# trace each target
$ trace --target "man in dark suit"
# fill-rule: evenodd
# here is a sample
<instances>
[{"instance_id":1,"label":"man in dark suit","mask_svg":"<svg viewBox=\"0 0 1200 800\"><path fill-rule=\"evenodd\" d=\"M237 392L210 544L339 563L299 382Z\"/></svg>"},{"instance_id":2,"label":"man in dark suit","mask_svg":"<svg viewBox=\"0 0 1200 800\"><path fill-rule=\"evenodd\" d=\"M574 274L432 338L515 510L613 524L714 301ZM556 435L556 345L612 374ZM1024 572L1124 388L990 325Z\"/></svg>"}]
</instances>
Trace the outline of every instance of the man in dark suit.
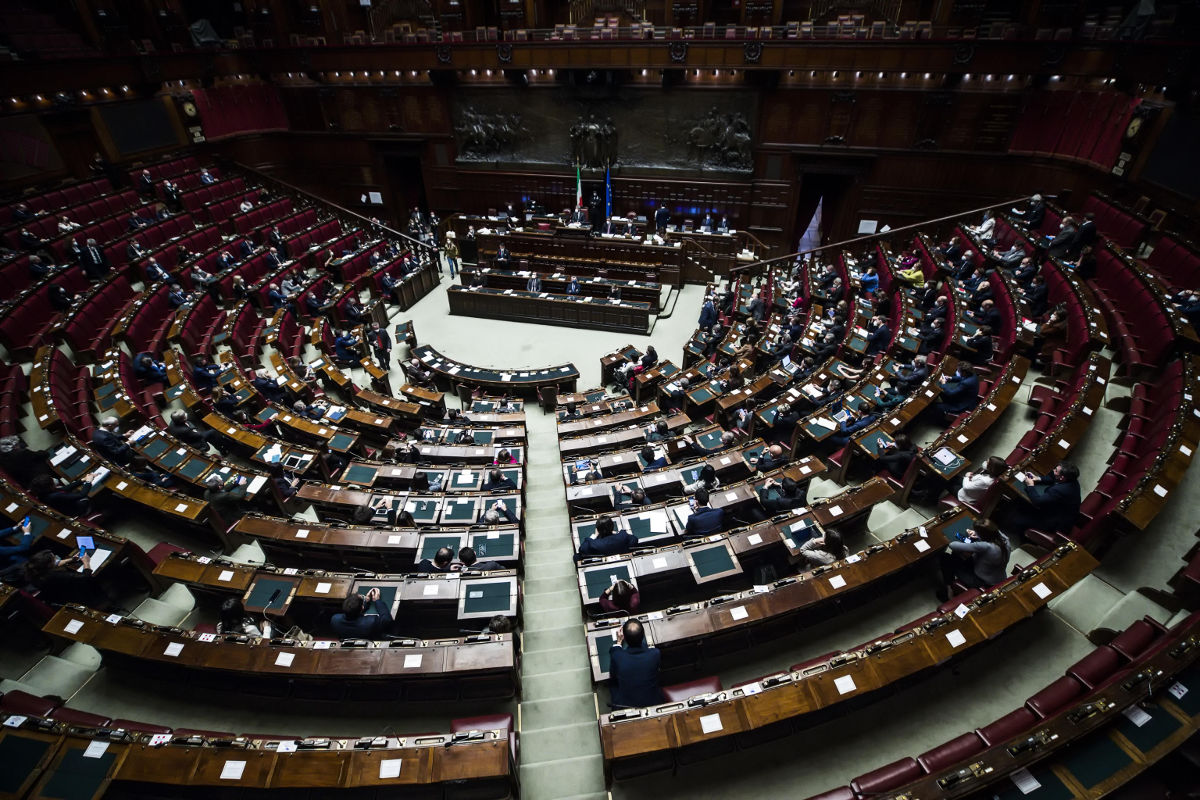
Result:
<instances>
[{"instance_id":1,"label":"man in dark suit","mask_svg":"<svg viewBox=\"0 0 1200 800\"><path fill-rule=\"evenodd\" d=\"M627 553L637 546L638 542L637 537L626 531L617 531L611 517L602 517L596 521L595 535L581 541L578 552L578 557L606 556Z\"/></svg>"},{"instance_id":2,"label":"man in dark suit","mask_svg":"<svg viewBox=\"0 0 1200 800\"><path fill-rule=\"evenodd\" d=\"M930 373L926 357L918 354L910 365L902 365L897 372L896 381L900 390L906 394L910 392L927 379Z\"/></svg>"},{"instance_id":3,"label":"man in dark suit","mask_svg":"<svg viewBox=\"0 0 1200 800\"><path fill-rule=\"evenodd\" d=\"M500 244L495 259L495 266L497 269L506 270L510 269L510 257L507 248L504 244Z\"/></svg>"},{"instance_id":4,"label":"man in dark suit","mask_svg":"<svg viewBox=\"0 0 1200 800\"><path fill-rule=\"evenodd\" d=\"M781 483L772 478L768 478L759 489L759 494L762 505L769 516L807 505L807 495L806 488L796 483L793 479L785 477Z\"/></svg>"},{"instance_id":5,"label":"man in dark suit","mask_svg":"<svg viewBox=\"0 0 1200 800\"><path fill-rule=\"evenodd\" d=\"M451 565L454 555L453 549L446 547L442 547L436 552L433 561L427 558L422 560L417 566L416 571L420 573L445 573L451 571Z\"/></svg>"},{"instance_id":6,"label":"man in dark suit","mask_svg":"<svg viewBox=\"0 0 1200 800\"><path fill-rule=\"evenodd\" d=\"M867 340L866 355L872 355L885 351L890 343L892 336L892 332L885 319L881 317L877 317L871 320L871 330L868 336Z\"/></svg>"},{"instance_id":7,"label":"man in dark suit","mask_svg":"<svg viewBox=\"0 0 1200 800\"><path fill-rule=\"evenodd\" d=\"M1023 219L1029 230L1034 231L1039 229L1045 217L1045 204L1040 194L1035 194L1031 197L1029 207L1023 212L1013 209L1012 210L1013 215Z\"/></svg>"},{"instance_id":8,"label":"man in dark suit","mask_svg":"<svg viewBox=\"0 0 1200 800\"><path fill-rule=\"evenodd\" d=\"M272 271L282 266L283 258L281 257L277 248L272 246L268 251L264 259L268 269Z\"/></svg>"},{"instance_id":9,"label":"man in dark suit","mask_svg":"<svg viewBox=\"0 0 1200 800\"><path fill-rule=\"evenodd\" d=\"M146 279L148 283L158 283L163 282L178 285L178 280L163 268L153 256L146 262L145 271Z\"/></svg>"},{"instance_id":10,"label":"man in dark suit","mask_svg":"<svg viewBox=\"0 0 1200 800\"><path fill-rule=\"evenodd\" d=\"M698 324L700 328L707 329L711 328L718 320L718 315L716 307L713 301L710 297L706 297L700 315Z\"/></svg>"},{"instance_id":11,"label":"man in dark suit","mask_svg":"<svg viewBox=\"0 0 1200 800\"><path fill-rule=\"evenodd\" d=\"M136 182L135 187L138 194L144 197L155 197L155 189L154 180L149 170L143 170Z\"/></svg>"},{"instance_id":12,"label":"man in dark suit","mask_svg":"<svg viewBox=\"0 0 1200 800\"><path fill-rule=\"evenodd\" d=\"M268 242L282 259L286 259L287 255L287 250L286 243L277 225L272 228L268 234Z\"/></svg>"},{"instance_id":13,"label":"man in dark suit","mask_svg":"<svg viewBox=\"0 0 1200 800\"><path fill-rule=\"evenodd\" d=\"M145 257L148 253L136 237L131 239L126 248L126 256L129 261L135 261Z\"/></svg>"},{"instance_id":14,"label":"man in dark suit","mask_svg":"<svg viewBox=\"0 0 1200 800\"><path fill-rule=\"evenodd\" d=\"M1096 241L1098 236L1095 221L1095 215L1091 212L1085 212L1083 220L1078 227L1075 240L1068 254L1068 258L1072 260L1077 259L1083 248L1089 246L1093 246Z\"/></svg>"},{"instance_id":15,"label":"man in dark suit","mask_svg":"<svg viewBox=\"0 0 1200 800\"><path fill-rule=\"evenodd\" d=\"M933 406L942 415L955 416L976 407L980 401L979 390L979 380L974 369L970 364L960 363L955 377L948 379L944 376L941 378L942 388L940 401Z\"/></svg>"},{"instance_id":16,"label":"man in dark suit","mask_svg":"<svg viewBox=\"0 0 1200 800\"><path fill-rule=\"evenodd\" d=\"M343 604L341 612L333 615L330 625L334 633L342 639L374 639L387 632L393 622L390 610L385 603L380 600L380 592L378 588L371 588L365 596L355 593L348 596Z\"/></svg>"},{"instance_id":17,"label":"man in dark suit","mask_svg":"<svg viewBox=\"0 0 1200 800\"><path fill-rule=\"evenodd\" d=\"M122 466L126 466L132 461L134 454L132 449L119 431L119 421L114 417L108 417L101 421L101 427L96 430L91 441L92 448L105 459Z\"/></svg>"},{"instance_id":18,"label":"man in dark suit","mask_svg":"<svg viewBox=\"0 0 1200 800\"><path fill-rule=\"evenodd\" d=\"M654 217L656 230L660 235L665 232L667 227L670 223L670 213L666 206L660 206L656 211Z\"/></svg>"},{"instance_id":19,"label":"man in dark suit","mask_svg":"<svg viewBox=\"0 0 1200 800\"><path fill-rule=\"evenodd\" d=\"M755 292L755 294L748 307L749 315L759 322L763 321L766 316L766 308L765 301L763 300L761 291Z\"/></svg>"},{"instance_id":20,"label":"man in dark suit","mask_svg":"<svg viewBox=\"0 0 1200 800\"><path fill-rule=\"evenodd\" d=\"M684 533L684 537L691 537L704 536L720 532L724 527L724 509L714 509L709 506L709 492L703 488L699 488L694 495L695 504L693 511L686 524Z\"/></svg>"},{"instance_id":21,"label":"man in dark suit","mask_svg":"<svg viewBox=\"0 0 1200 800\"><path fill-rule=\"evenodd\" d=\"M781 446L777 444L773 444L765 452L761 453L755 466L757 472L764 473L775 469L785 465L788 461Z\"/></svg>"},{"instance_id":22,"label":"man in dark suit","mask_svg":"<svg viewBox=\"0 0 1200 800\"><path fill-rule=\"evenodd\" d=\"M542 282L539 274L535 272L531 276L527 281L526 291L533 293L540 293L542 290Z\"/></svg>"},{"instance_id":23,"label":"man in dark suit","mask_svg":"<svg viewBox=\"0 0 1200 800\"><path fill-rule=\"evenodd\" d=\"M80 259L80 263L85 273L90 280L97 280L103 277L111 268L107 257L94 238L88 238L82 251Z\"/></svg>"},{"instance_id":24,"label":"man in dark suit","mask_svg":"<svg viewBox=\"0 0 1200 800\"><path fill-rule=\"evenodd\" d=\"M367 335L367 339L377 360L381 366L386 367L390 366L390 355L392 348L392 342L389 334L377 321L373 321Z\"/></svg>"},{"instance_id":25,"label":"man in dark suit","mask_svg":"<svg viewBox=\"0 0 1200 800\"><path fill-rule=\"evenodd\" d=\"M1076 522L1081 504L1081 492L1078 467L1068 462L1060 462L1049 475L1037 478L1027 473L1024 477L1023 485L1030 506L1016 508L1004 520L1002 527L1014 537L1019 537L1026 529L1033 528L1049 532L1068 533Z\"/></svg>"},{"instance_id":26,"label":"man in dark suit","mask_svg":"<svg viewBox=\"0 0 1200 800\"><path fill-rule=\"evenodd\" d=\"M166 429L168 434L185 444L196 448L202 452L206 452L210 444L224 455L227 451L218 435L213 431L203 431L188 421L187 411L177 410L171 414L171 420Z\"/></svg>"},{"instance_id":27,"label":"man in dark suit","mask_svg":"<svg viewBox=\"0 0 1200 800\"><path fill-rule=\"evenodd\" d=\"M643 472L649 472L666 467L669 463L665 457L656 455L654 448L647 445L642 448L640 452L640 457L643 463Z\"/></svg>"},{"instance_id":28,"label":"man in dark suit","mask_svg":"<svg viewBox=\"0 0 1200 800\"><path fill-rule=\"evenodd\" d=\"M217 266L220 271L223 271L232 267L237 263L236 258L228 251L224 251L219 254L216 260Z\"/></svg>"},{"instance_id":29,"label":"man in dark suit","mask_svg":"<svg viewBox=\"0 0 1200 800\"><path fill-rule=\"evenodd\" d=\"M642 624L635 619L628 619L623 626L616 642L610 650L610 703L612 707L642 707L656 704L663 700L663 694L658 681L661 653L655 648L646 647Z\"/></svg>"}]
</instances>

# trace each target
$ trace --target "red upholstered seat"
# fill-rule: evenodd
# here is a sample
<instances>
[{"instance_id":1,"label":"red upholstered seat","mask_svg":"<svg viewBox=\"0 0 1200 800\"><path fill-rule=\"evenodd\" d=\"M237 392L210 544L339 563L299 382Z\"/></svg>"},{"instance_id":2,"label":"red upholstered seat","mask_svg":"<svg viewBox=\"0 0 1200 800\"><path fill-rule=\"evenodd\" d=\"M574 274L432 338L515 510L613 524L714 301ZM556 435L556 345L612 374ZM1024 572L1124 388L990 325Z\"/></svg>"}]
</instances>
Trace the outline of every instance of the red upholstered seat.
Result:
<instances>
[{"instance_id":1,"label":"red upholstered seat","mask_svg":"<svg viewBox=\"0 0 1200 800\"><path fill-rule=\"evenodd\" d=\"M451 721L450 729L451 733L455 733L476 730L498 730L503 729L512 732L513 728L513 718L511 714L495 714L490 715L455 719Z\"/></svg>"},{"instance_id":2,"label":"red upholstered seat","mask_svg":"<svg viewBox=\"0 0 1200 800\"><path fill-rule=\"evenodd\" d=\"M189 552L185 548L177 546L167 542L161 542L150 550L147 554L152 563L157 566L167 559L173 553L185 553Z\"/></svg>"},{"instance_id":3,"label":"red upholstered seat","mask_svg":"<svg viewBox=\"0 0 1200 800\"><path fill-rule=\"evenodd\" d=\"M864 774L852 780L851 785L852 790L861 796L886 792L892 790L921 777L923 772L916 760L910 757L905 757Z\"/></svg>"},{"instance_id":4,"label":"red upholstered seat","mask_svg":"<svg viewBox=\"0 0 1200 800\"><path fill-rule=\"evenodd\" d=\"M107 726L112 729L121 729L135 732L153 734L168 734L172 732L169 727L120 718L110 720Z\"/></svg>"},{"instance_id":5,"label":"red upholstered seat","mask_svg":"<svg viewBox=\"0 0 1200 800\"><path fill-rule=\"evenodd\" d=\"M975 731L988 747L993 746L1011 739L1035 725L1038 721L1038 717L1028 707L1022 707Z\"/></svg>"},{"instance_id":6,"label":"red upholstered seat","mask_svg":"<svg viewBox=\"0 0 1200 800\"><path fill-rule=\"evenodd\" d=\"M1163 629L1157 625L1143 618L1133 623L1124 631L1118 634L1108 645L1129 660L1133 660L1137 658L1149 648L1153 642L1163 634Z\"/></svg>"},{"instance_id":7,"label":"red upholstered seat","mask_svg":"<svg viewBox=\"0 0 1200 800\"><path fill-rule=\"evenodd\" d=\"M663 693L667 701L679 702L695 696L719 692L723 689L719 676L707 676L695 680L670 686L663 687Z\"/></svg>"},{"instance_id":8,"label":"red upholstered seat","mask_svg":"<svg viewBox=\"0 0 1200 800\"><path fill-rule=\"evenodd\" d=\"M856 800L856 794L848 785L823 792L817 795L812 796L807 800Z\"/></svg>"},{"instance_id":9,"label":"red upholstered seat","mask_svg":"<svg viewBox=\"0 0 1200 800\"><path fill-rule=\"evenodd\" d=\"M14 690L5 693L0 699L0 711L12 714L43 717L49 716L50 712L58 706L58 702L48 698L42 697L18 690Z\"/></svg>"},{"instance_id":10,"label":"red upholstered seat","mask_svg":"<svg viewBox=\"0 0 1200 800\"><path fill-rule=\"evenodd\" d=\"M87 727L108 727L111 721L109 717L64 707L59 707L50 713L49 718L69 724Z\"/></svg>"},{"instance_id":11,"label":"red upholstered seat","mask_svg":"<svg viewBox=\"0 0 1200 800\"><path fill-rule=\"evenodd\" d=\"M1104 683L1123 666L1124 659L1117 651L1108 646L1101 646L1083 658L1067 669L1067 675L1076 679L1089 689L1093 689Z\"/></svg>"},{"instance_id":12,"label":"red upholstered seat","mask_svg":"<svg viewBox=\"0 0 1200 800\"><path fill-rule=\"evenodd\" d=\"M934 773L966 759L986 749L986 744L977 732L972 732L963 734L921 754L916 758L919 765L928 773Z\"/></svg>"},{"instance_id":13,"label":"red upholstered seat","mask_svg":"<svg viewBox=\"0 0 1200 800\"><path fill-rule=\"evenodd\" d=\"M1042 690L1030 697L1026 702L1027 707L1043 718L1049 717L1061 710L1085 693L1086 689L1083 683L1070 676L1065 676L1058 679Z\"/></svg>"}]
</instances>

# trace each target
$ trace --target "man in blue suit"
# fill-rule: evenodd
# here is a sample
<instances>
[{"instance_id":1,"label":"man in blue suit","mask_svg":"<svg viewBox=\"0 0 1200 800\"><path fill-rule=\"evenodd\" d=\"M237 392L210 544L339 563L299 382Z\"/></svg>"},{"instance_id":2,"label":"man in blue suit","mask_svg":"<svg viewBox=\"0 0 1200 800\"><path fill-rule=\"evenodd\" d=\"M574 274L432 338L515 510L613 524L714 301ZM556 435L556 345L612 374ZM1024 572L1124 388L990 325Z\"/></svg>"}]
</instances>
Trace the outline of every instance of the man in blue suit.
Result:
<instances>
[{"instance_id":1,"label":"man in blue suit","mask_svg":"<svg viewBox=\"0 0 1200 800\"><path fill-rule=\"evenodd\" d=\"M955 416L976 407L980 401L979 390L979 380L974 369L970 364L960 363L955 377L947 380L943 375L942 381L941 400L933 407L942 414L949 416Z\"/></svg>"},{"instance_id":2,"label":"man in blue suit","mask_svg":"<svg viewBox=\"0 0 1200 800\"><path fill-rule=\"evenodd\" d=\"M629 619L624 624L616 642L610 650L610 703L612 707L643 707L662 702L663 694L658 679L661 656L659 651L646 645L642 624L634 619Z\"/></svg>"},{"instance_id":3,"label":"man in blue suit","mask_svg":"<svg viewBox=\"0 0 1200 800\"><path fill-rule=\"evenodd\" d=\"M581 541L578 553L579 558L622 554L630 552L638 543L637 537L627 531L616 531L612 518L606 516L597 520L595 535Z\"/></svg>"},{"instance_id":4,"label":"man in blue suit","mask_svg":"<svg viewBox=\"0 0 1200 800\"><path fill-rule=\"evenodd\" d=\"M390 609L380 599L379 588L371 588L365 596L354 593L349 595L343 603L342 612L332 615L331 626L333 632L342 639L374 639L385 633L393 623Z\"/></svg>"},{"instance_id":5,"label":"man in blue suit","mask_svg":"<svg viewBox=\"0 0 1200 800\"><path fill-rule=\"evenodd\" d=\"M686 524L684 533L684 537L693 537L704 536L720 532L724 526L724 509L714 509L709 506L709 492L703 488L699 488L694 495L695 503L693 511Z\"/></svg>"},{"instance_id":6,"label":"man in blue suit","mask_svg":"<svg viewBox=\"0 0 1200 800\"><path fill-rule=\"evenodd\" d=\"M710 296L705 298L700 315L698 324L700 328L709 329L718 321L718 315L716 307Z\"/></svg>"}]
</instances>

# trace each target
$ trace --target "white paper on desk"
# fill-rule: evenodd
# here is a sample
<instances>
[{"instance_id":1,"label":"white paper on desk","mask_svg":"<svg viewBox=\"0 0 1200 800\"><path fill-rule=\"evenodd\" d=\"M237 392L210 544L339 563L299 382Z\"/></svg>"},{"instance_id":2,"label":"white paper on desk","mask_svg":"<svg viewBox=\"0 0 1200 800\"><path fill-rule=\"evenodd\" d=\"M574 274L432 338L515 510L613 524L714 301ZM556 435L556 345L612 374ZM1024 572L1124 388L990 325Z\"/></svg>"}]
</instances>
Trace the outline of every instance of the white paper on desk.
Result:
<instances>
[{"instance_id":1,"label":"white paper on desk","mask_svg":"<svg viewBox=\"0 0 1200 800\"><path fill-rule=\"evenodd\" d=\"M61 539L66 539L72 533L71 529L67 528L63 528L56 534L56 538Z\"/></svg>"},{"instance_id":2,"label":"white paper on desk","mask_svg":"<svg viewBox=\"0 0 1200 800\"><path fill-rule=\"evenodd\" d=\"M423 654L408 654L404 656L403 669L412 669L421 667L423 659Z\"/></svg>"},{"instance_id":3,"label":"white paper on desk","mask_svg":"<svg viewBox=\"0 0 1200 800\"><path fill-rule=\"evenodd\" d=\"M286 568L283 570L283 574L288 575L294 575L298 573L298 568Z\"/></svg>"},{"instance_id":4,"label":"white paper on desk","mask_svg":"<svg viewBox=\"0 0 1200 800\"><path fill-rule=\"evenodd\" d=\"M439 594L439 587L437 583L430 583L422 586L422 596L435 596Z\"/></svg>"},{"instance_id":5,"label":"white paper on desk","mask_svg":"<svg viewBox=\"0 0 1200 800\"><path fill-rule=\"evenodd\" d=\"M104 619L111 624L115 624L118 623L123 619L122 615L114 613L109 615Z\"/></svg>"},{"instance_id":6,"label":"white paper on desk","mask_svg":"<svg viewBox=\"0 0 1200 800\"><path fill-rule=\"evenodd\" d=\"M254 494L258 492L266 482L266 475L259 475L251 480L247 487L247 493Z\"/></svg>"},{"instance_id":7,"label":"white paper on desk","mask_svg":"<svg viewBox=\"0 0 1200 800\"><path fill-rule=\"evenodd\" d=\"M241 780L247 761L226 761L220 774L220 779L225 780Z\"/></svg>"},{"instance_id":8,"label":"white paper on desk","mask_svg":"<svg viewBox=\"0 0 1200 800\"><path fill-rule=\"evenodd\" d=\"M476 591L468 591L468 599L477 599L482 598L484 593L481 589Z\"/></svg>"},{"instance_id":9,"label":"white paper on desk","mask_svg":"<svg viewBox=\"0 0 1200 800\"><path fill-rule=\"evenodd\" d=\"M29 718L25 716L13 715L4 720L3 725L7 727L18 728Z\"/></svg>"},{"instance_id":10,"label":"white paper on desk","mask_svg":"<svg viewBox=\"0 0 1200 800\"><path fill-rule=\"evenodd\" d=\"M181 643L175 642L167 645L163 653L165 655L171 657L177 657L182 651L185 646Z\"/></svg>"},{"instance_id":11,"label":"white paper on desk","mask_svg":"<svg viewBox=\"0 0 1200 800\"><path fill-rule=\"evenodd\" d=\"M184 503L180 503L175 506L175 511L178 513L186 512L189 508L188 504Z\"/></svg>"},{"instance_id":12,"label":"white paper on desk","mask_svg":"<svg viewBox=\"0 0 1200 800\"><path fill-rule=\"evenodd\" d=\"M84 758L89 758L98 759L107 751L109 744L107 741L91 741L82 754Z\"/></svg>"},{"instance_id":13,"label":"white paper on desk","mask_svg":"<svg viewBox=\"0 0 1200 800\"><path fill-rule=\"evenodd\" d=\"M1045 599L1052 593L1052 590L1043 583L1039 583L1033 586L1033 591L1038 598Z\"/></svg>"},{"instance_id":14,"label":"white paper on desk","mask_svg":"<svg viewBox=\"0 0 1200 800\"><path fill-rule=\"evenodd\" d=\"M276 666L286 667L290 667L294 660L295 654L288 652L279 652L274 662Z\"/></svg>"},{"instance_id":15,"label":"white paper on desk","mask_svg":"<svg viewBox=\"0 0 1200 800\"><path fill-rule=\"evenodd\" d=\"M834 683L839 693L843 695L855 691L857 688L852 676L846 675L835 679Z\"/></svg>"},{"instance_id":16,"label":"white paper on desk","mask_svg":"<svg viewBox=\"0 0 1200 800\"><path fill-rule=\"evenodd\" d=\"M725 492L725 498L726 502L733 502L737 500L738 496L736 492Z\"/></svg>"},{"instance_id":17,"label":"white paper on desk","mask_svg":"<svg viewBox=\"0 0 1200 800\"><path fill-rule=\"evenodd\" d=\"M1156 484L1153 489L1155 494L1160 497L1166 497L1168 493L1167 489L1165 487Z\"/></svg>"},{"instance_id":18,"label":"white paper on desk","mask_svg":"<svg viewBox=\"0 0 1200 800\"><path fill-rule=\"evenodd\" d=\"M966 642L965 636L963 634L960 630L952 630L946 634L946 638L949 644L954 648L961 646Z\"/></svg>"},{"instance_id":19,"label":"white paper on desk","mask_svg":"<svg viewBox=\"0 0 1200 800\"><path fill-rule=\"evenodd\" d=\"M402 759L384 759L380 761L379 774L379 779L391 779L398 778L401 773Z\"/></svg>"},{"instance_id":20,"label":"white paper on desk","mask_svg":"<svg viewBox=\"0 0 1200 800\"><path fill-rule=\"evenodd\" d=\"M318 640L313 643L313 649L321 649L323 650L330 649L333 644L332 640Z\"/></svg>"},{"instance_id":21,"label":"white paper on desk","mask_svg":"<svg viewBox=\"0 0 1200 800\"><path fill-rule=\"evenodd\" d=\"M1027 769L1022 768L1012 773L1010 777L1015 786L1020 790L1022 794L1028 794L1042 787L1040 783Z\"/></svg>"},{"instance_id":22,"label":"white paper on desk","mask_svg":"<svg viewBox=\"0 0 1200 800\"><path fill-rule=\"evenodd\" d=\"M208 643L216 641L216 634L212 633L202 633L197 637L198 641Z\"/></svg>"},{"instance_id":23,"label":"white paper on desk","mask_svg":"<svg viewBox=\"0 0 1200 800\"><path fill-rule=\"evenodd\" d=\"M234 576L233 571L229 570L223 570L218 576L218 581L227 582L231 580Z\"/></svg>"},{"instance_id":24,"label":"white paper on desk","mask_svg":"<svg viewBox=\"0 0 1200 800\"><path fill-rule=\"evenodd\" d=\"M921 538L928 538L928 533L926 527L922 525L919 527L918 532Z\"/></svg>"},{"instance_id":25,"label":"white paper on desk","mask_svg":"<svg viewBox=\"0 0 1200 800\"><path fill-rule=\"evenodd\" d=\"M954 614L960 619L965 617L969 612L969 608L964 604L960 603L958 607L954 609Z\"/></svg>"},{"instance_id":26,"label":"white paper on desk","mask_svg":"<svg viewBox=\"0 0 1200 800\"><path fill-rule=\"evenodd\" d=\"M1135 726L1140 728L1148 722L1152 720L1152 716L1140 707L1134 705L1125 709L1123 713Z\"/></svg>"},{"instance_id":27,"label":"white paper on desk","mask_svg":"<svg viewBox=\"0 0 1200 800\"><path fill-rule=\"evenodd\" d=\"M211 563L212 559L209 557L203 556L197 558L195 562L202 564L206 564Z\"/></svg>"},{"instance_id":28,"label":"white paper on desk","mask_svg":"<svg viewBox=\"0 0 1200 800\"><path fill-rule=\"evenodd\" d=\"M700 722L702 733L708 734L717 732L723 730L723 725L721 721L720 714L705 715L700 717Z\"/></svg>"},{"instance_id":29,"label":"white paper on desk","mask_svg":"<svg viewBox=\"0 0 1200 800\"><path fill-rule=\"evenodd\" d=\"M668 565L668 560L664 557L656 557L652 559L652 566L656 569L665 569Z\"/></svg>"},{"instance_id":30,"label":"white paper on desk","mask_svg":"<svg viewBox=\"0 0 1200 800\"><path fill-rule=\"evenodd\" d=\"M857 554L853 554L848 556L844 559L847 564L857 563L862 560L861 555Z\"/></svg>"},{"instance_id":31,"label":"white paper on desk","mask_svg":"<svg viewBox=\"0 0 1200 800\"><path fill-rule=\"evenodd\" d=\"M922 553L928 551L930 547L929 543L923 539L919 539L914 542L914 546L917 551Z\"/></svg>"},{"instance_id":32,"label":"white paper on desk","mask_svg":"<svg viewBox=\"0 0 1200 800\"><path fill-rule=\"evenodd\" d=\"M468 471L461 471L455 478L455 483L461 485L469 484L473 483L474 478L472 473Z\"/></svg>"},{"instance_id":33,"label":"white paper on desk","mask_svg":"<svg viewBox=\"0 0 1200 800\"><path fill-rule=\"evenodd\" d=\"M828 508L828 513L832 516L840 516L843 512L843 508L839 505L835 505Z\"/></svg>"},{"instance_id":34,"label":"white paper on desk","mask_svg":"<svg viewBox=\"0 0 1200 800\"><path fill-rule=\"evenodd\" d=\"M289 741L281 741L277 743L276 752L281 753L285 753L296 752L298 749L298 743L294 740Z\"/></svg>"},{"instance_id":35,"label":"white paper on desk","mask_svg":"<svg viewBox=\"0 0 1200 800\"><path fill-rule=\"evenodd\" d=\"M51 458L50 462L52 466L58 466L70 457L75 454L76 451L74 447L68 447L61 450Z\"/></svg>"},{"instance_id":36,"label":"white paper on desk","mask_svg":"<svg viewBox=\"0 0 1200 800\"><path fill-rule=\"evenodd\" d=\"M757 545L761 544L763 540L760 534L755 533L747 537L747 542L751 545Z\"/></svg>"},{"instance_id":37,"label":"white paper on desk","mask_svg":"<svg viewBox=\"0 0 1200 800\"><path fill-rule=\"evenodd\" d=\"M319 582L313 591L318 594L328 594L332 588L332 584L328 582Z\"/></svg>"},{"instance_id":38,"label":"white paper on desk","mask_svg":"<svg viewBox=\"0 0 1200 800\"><path fill-rule=\"evenodd\" d=\"M829 579L830 586L835 589L839 589L846 586L846 581L844 577L840 575L835 575Z\"/></svg>"},{"instance_id":39,"label":"white paper on desk","mask_svg":"<svg viewBox=\"0 0 1200 800\"><path fill-rule=\"evenodd\" d=\"M666 514L662 510L645 515L649 518L651 533L666 533L668 527Z\"/></svg>"},{"instance_id":40,"label":"white paper on desk","mask_svg":"<svg viewBox=\"0 0 1200 800\"><path fill-rule=\"evenodd\" d=\"M1188 687L1177 681L1168 688L1168 692L1177 699L1181 699L1188 693Z\"/></svg>"},{"instance_id":41,"label":"white paper on desk","mask_svg":"<svg viewBox=\"0 0 1200 800\"><path fill-rule=\"evenodd\" d=\"M731 607L730 612L732 619L736 621L746 619L749 617L748 612L744 606Z\"/></svg>"},{"instance_id":42,"label":"white paper on desk","mask_svg":"<svg viewBox=\"0 0 1200 800\"><path fill-rule=\"evenodd\" d=\"M818 426L829 430L833 430L837 428L837 423L832 420L823 417L819 417L813 421Z\"/></svg>"},{"instance_id":43,"label":"white paper on desk","mask_svg":"<svg viewBox=\"0 0 1200 800\"><path fill-rule=\"evenodd\" d=\"M64 626L64 630L66 633L73 634L82 629L84 623L80 620L71 620Z\"/></svg>"},{"instance_id":44,"label":"white paper on desk","mask_svg":"<svg viewBox=\"0 0 1200 800\"><path fill-rule=\"evenodd\" d=\"M6 513L10 514L14 511L19 507L19 503L11 502L5 509Z\"/></svg>"}]
</instances>

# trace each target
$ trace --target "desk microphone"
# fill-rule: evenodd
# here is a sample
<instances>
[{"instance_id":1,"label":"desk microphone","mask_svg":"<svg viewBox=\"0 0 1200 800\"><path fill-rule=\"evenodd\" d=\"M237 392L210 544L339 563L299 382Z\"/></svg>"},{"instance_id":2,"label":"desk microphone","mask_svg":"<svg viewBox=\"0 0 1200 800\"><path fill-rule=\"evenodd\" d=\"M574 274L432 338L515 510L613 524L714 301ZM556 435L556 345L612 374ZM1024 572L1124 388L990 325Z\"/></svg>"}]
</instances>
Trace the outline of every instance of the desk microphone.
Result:
<instances>
[{"instance_id":1,"label":"desk microphone","mask_svg":"<svg viewBox=\"0 0 1200 800\"><path fill-rule=\"evenodd\" d=\"M264 626L271 626L267 615L268 610L281 593L281 589L275 589L264 606L262 614L263 618Z\"/></svg>"}]
</instances>

